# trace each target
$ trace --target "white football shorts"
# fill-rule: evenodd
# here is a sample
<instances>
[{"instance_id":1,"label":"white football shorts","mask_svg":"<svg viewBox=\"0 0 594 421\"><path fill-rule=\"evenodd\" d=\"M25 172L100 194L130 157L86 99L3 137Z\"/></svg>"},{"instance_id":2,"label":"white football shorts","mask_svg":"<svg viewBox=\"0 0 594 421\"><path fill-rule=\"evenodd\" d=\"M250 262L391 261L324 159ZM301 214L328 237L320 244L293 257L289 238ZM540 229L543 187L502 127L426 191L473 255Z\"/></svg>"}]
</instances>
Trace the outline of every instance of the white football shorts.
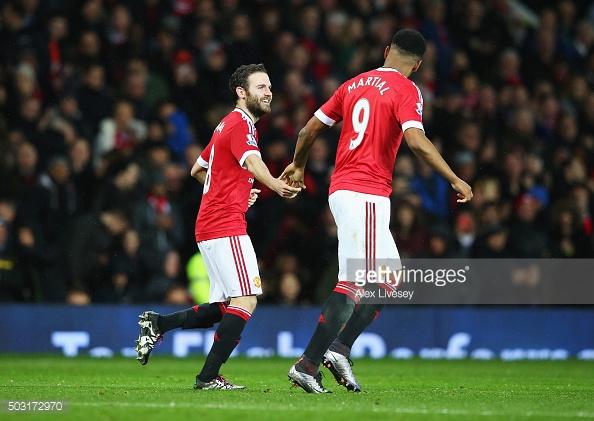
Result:
<instances>
[{"instance_id":1,"label":"white football shorts","mask_svg":"<svg viewBox=\"0 0 594 421\"><path fill-rule=\"evenodd\" d=\"M225 237L202 241L197 243L205 263L210 282L210 288L209 303L229 301L231 297L236 297L262 294L261 281L255 251L248 235Z\"/></svg>"},{"instance_id":2,"label":"white football shorts","mask_svg":"<svg viewBox=\"0 0 594 421\"><path fill-rule=\"evenodd\" d=\"M380 196L344 190L339 190L332 193L329 197L329 205L338 229L338 256L339 266L338 281L355 282L347 277L347 260L352 259L365 260L365 268L377 270L376 259L395 259L399 265L399 253L389 227L390 221L391 206L389 198ZM401 269L400 266L393 269Z\"/></svg>"}]
</instances>

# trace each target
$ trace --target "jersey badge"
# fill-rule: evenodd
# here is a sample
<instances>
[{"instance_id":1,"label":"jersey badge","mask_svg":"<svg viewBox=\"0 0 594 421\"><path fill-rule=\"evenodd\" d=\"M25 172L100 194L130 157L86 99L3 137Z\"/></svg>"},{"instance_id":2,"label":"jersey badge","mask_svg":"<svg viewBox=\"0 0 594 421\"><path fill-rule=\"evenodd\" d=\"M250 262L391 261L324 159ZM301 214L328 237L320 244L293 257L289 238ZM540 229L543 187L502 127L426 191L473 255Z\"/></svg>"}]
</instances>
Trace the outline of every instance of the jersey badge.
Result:
<instances>
[{"instance_id":1,"label":"jersey badge","mask_svg":"<svg viewBox=\"0 0 594 421\"><path fill-rule=\"evenodd\" d=\"M423 104L421 102L417 102L416 105L416 112L421 116L422 116L423 110Z\"/></svg>"},{"instance_id":2,"label":"jersey badge","mask_svg":"<svg viewBox=\"0 0 594 421\"><path fill-rule=\"evenodd\" d=\"M258 276L256 276L253 281L254 285L256 288L260 288L261 286L261 278Z\"/></svg>"},{"instance_id":3,"label":"jersey badge","mask_svg":"<svg viewBox=\"0 0 594 421\"><path fill-rule=\"evenodd\" d=\"M247 145L255 147L258 147L258 145L256 141L254 136L251 134L247 134L249 135L246 135L248 140L247 141Z\"/></svg>"}]
</instances>

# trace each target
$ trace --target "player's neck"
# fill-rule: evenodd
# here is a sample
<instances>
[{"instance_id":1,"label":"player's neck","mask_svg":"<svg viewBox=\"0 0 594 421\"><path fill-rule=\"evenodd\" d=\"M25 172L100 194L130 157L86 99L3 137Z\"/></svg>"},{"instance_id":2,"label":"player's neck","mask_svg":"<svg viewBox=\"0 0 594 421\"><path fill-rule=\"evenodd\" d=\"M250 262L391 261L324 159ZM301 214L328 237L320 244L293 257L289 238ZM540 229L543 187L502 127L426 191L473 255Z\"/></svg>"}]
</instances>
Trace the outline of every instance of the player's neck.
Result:
<instances>
[{"instance_id":1,"label":"player's neck","mask_svg":"<svg viewBox=\"0 0 594 421\"><path fill-rule=\"evenodd\" d=\"M397 60L391 59L389 56L385 61L384 65L381 67L387 68L391 68L396 70L401 74L406 77L409 78L412 73L412 66L403 63Z\"/></svg>"}]
</instances>

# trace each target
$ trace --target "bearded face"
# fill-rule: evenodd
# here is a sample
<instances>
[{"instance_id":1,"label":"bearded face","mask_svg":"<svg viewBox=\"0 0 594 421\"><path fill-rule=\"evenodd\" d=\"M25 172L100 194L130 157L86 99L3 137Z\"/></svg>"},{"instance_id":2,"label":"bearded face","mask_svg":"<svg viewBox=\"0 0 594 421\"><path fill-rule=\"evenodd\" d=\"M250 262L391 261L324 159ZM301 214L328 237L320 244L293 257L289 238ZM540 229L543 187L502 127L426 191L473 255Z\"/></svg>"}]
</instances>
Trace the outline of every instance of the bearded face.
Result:
<instances>
[{"instance_id":1,"label":"bearded face","mask_svg":"<svg viewBox=\"0 0 594 421\"><path fill-rule=\"evenodd\" d=\"M246 105L248 110L254 117L259 118L266 114L270 113L271 109L270 103L272 98L263 95L250 93L250 91L246 91Z\"/></svg>"},{"instance_id":2,"label":"bearded face","mask_svg":"<svg viewBox=\"0 0 594 421\"><path fill-rule=\"evenodd\" d=\"M245 101L245 105L249 113L257 119L266 114L270 113L271 107L272 93L270 89L270 81L268 75L262 72L258 72L249 76L248 83L249 89L245 90L246 96Z\"/></svg>"}]
</instances>

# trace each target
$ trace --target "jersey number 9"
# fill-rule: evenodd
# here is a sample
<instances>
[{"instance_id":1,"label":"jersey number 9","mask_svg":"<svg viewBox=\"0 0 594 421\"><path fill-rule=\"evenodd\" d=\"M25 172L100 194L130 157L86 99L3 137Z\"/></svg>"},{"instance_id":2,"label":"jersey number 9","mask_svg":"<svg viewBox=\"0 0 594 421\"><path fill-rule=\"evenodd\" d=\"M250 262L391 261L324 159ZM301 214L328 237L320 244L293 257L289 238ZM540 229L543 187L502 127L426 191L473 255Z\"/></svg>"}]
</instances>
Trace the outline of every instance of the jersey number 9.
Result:
<instances>
[{"instance_id":1,"label":"jersey number 9","mask_svg":"<svg viewBox=\"0 0 594 421\"><path fill-rule=\"evenodd\" d=\"M361 143L365 134L365 131L369 122L370 112L370 106L369 101L365 98L360 98L355 104L352 111L352 123L353 129L357 135L355 139L350 139L350 144L349 149L352 150L358 147Z\"/></svg>"}]
</instances>

